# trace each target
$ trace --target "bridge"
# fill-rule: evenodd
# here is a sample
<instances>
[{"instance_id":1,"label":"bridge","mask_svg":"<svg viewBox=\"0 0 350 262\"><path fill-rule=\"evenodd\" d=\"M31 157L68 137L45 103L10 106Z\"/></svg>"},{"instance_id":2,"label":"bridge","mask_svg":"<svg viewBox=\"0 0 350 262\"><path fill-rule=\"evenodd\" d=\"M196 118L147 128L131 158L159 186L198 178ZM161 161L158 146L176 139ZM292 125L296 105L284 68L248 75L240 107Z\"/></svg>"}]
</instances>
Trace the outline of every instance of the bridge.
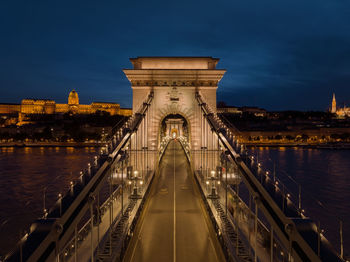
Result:
<instances>
[{"instance_id":1,"label":"bridge","mask_svg":"<svg viewBox=\"0 0 350 262\"><path fill-rule=\"evenodd\" d=\"M5 257L5 261L305 261L344 261L342 244L338 253L322 233L320 226L304 214L299 196L291 195L273 173L263 169L260 164L236 139L237 131L216 114L216 89L226 70L216 69L218 59L207 57L139 57L131 59L134 68L123 70L131 85L133 92L133 115L122 126L113 129L99 155L81 171L77 180L72 182L68 191L63 195L59 194L56 203L31 225L29 232L22 238L15 249Z\"/></svg>"}]
</instances>

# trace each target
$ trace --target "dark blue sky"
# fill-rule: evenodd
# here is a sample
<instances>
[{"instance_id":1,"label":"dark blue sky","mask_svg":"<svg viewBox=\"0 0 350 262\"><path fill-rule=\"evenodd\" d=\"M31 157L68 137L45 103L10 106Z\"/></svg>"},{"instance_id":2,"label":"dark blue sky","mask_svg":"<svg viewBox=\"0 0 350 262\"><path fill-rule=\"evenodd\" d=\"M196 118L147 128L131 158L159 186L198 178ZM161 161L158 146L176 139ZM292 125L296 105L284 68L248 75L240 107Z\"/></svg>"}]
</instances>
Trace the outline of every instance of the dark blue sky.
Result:
<instances>
[{"instance_id":1,"label":"dark blue sky","mask_svg":"<svg viewBox=\"0 0 350 262\"><path fill-rule=\"evenodd\" d=\"M0 5L0 102L19 102L23 98L50 98L60 102L66 102L69 91L75 88L79 94L81 103L89 103L93 101L115 101L124 106L131 106L131 88L121 69L131 67L128 57L145 56L210 56L222 58L217 67L228 69L218 89L218 99L237 106L247 105L264 107L270 110L324 110L329 106L332 92L336 93L338 101L350 105L350 0L271 0L263 1L259 0L173 1L141 1L93 0L55 1L1 0Z\"/></svg>"}]
</instances>

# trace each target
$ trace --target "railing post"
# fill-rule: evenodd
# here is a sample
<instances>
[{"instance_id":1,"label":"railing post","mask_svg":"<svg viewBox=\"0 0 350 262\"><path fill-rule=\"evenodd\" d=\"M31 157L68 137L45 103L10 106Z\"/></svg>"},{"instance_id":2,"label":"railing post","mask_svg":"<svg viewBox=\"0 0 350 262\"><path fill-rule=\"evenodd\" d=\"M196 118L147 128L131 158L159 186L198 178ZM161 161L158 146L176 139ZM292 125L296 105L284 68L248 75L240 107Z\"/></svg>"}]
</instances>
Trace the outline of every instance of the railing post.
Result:
<instances>
[{"instance_id":1,"label":"railing post","mask_svg":"<svg viewBox=\"0 0 350 262\"><path fill-rule=\"evenodd\" d=\"M96 219L97 225L97 258L99 255L100 237L100 192L98 192L97 199L97 215Z\"/></svg>"},{"instance_id":2,"label":"railing post","mask_svg":"<svg viewBox=\"0 0 350 262\"><path fill-rule=\"evenodd\" d=\"M239 215L238 210L239 212L238 208L239 210L239 201L240 203L239 198L239 183L236 183L236 212L237 220L237 224L238 226ZM238 176L238 171L237 174Z\"/></svg>"},{"instance_id":3,"label":"railing post","mask_svg":"<svg viewBox=\"0 0 350 262\"><path fill-rule=\"evenodd\" d=\"M59 212L61 218L62 215L62 195L60 192L58 196L59 198Z\"/></svg>"},{"instance_id":4,"label":"railing post","mask_svg":"<svg viewBox=\"0 0 350 262\"><path fill-rule=\"evenodd\" d=\"M237 235L236 240L236 254L237 256L239 252L238 247L239 241L239 237L238 222L238 217L236 220L236 231Z\"/></svg>"},{"instance_id":5,"label":"railing post","mask_svg":"<svg viewBox=\"0 0 350 262\"><path fill-rule=\"evenodd\" d=\"M227 174L227 163L226 154L225 157L225 170L226 174L225 181L225 190L226 188L225 197L225 207L226 215L227 217L228 205L228 185L227 181L228 183Z\"/></svg>"},{"instance_id":6,"label":"railing post","mask_svg":"<svg viewBox=\"0 0 350 262\"><path fill-rule=\"evenodd\" d=\"M212 161L212 169L214 169L215 165L215 158L214 160L215 156L215 146L214 135L214 131L212 128L211 132L211 136L212 142L211 140L212 144L212 155L211 153L212 157L211 155Z\"/></svg>"},{"instance_id":7,"label":"railing post","mask_svg":"<svg viewBox=\"0 0 350 262\"><path fill-rule=\"evenodd\" d=\"M124 201L124 180L123 178L124 174L123 176L124 166L124 161L126 160L123 160L122 163L122 171L121 169L122 183L121 181L122 185L122 189L121 200L121 213L123 216Z\"/></svg>"},{"instance_id":8,"label":"railing post","mask_svg":"<svg viewBox=\"0 0 350 262\"><path fill-rule=\"evenodd\" d=\"M252 246L251 239L251 219L252 215L251 212L252 214L251 207L251 193L249 190L249 205L248 220L248 239L250 246ZM249 255L251 255L251 248L249 248Z\"/></svg>"},{"instance_id":9,"label":"railing post","mask_svg":"<svg viewBox=\"0 0 350 262\"><path fill-rule=\"evenodd\" d=\"M135 164L136 170L140 170L140 165L141 159L139 162L139 158L140 150L139 152L140 146L140 136L142 129L140 126L139 127L135 132Z\"/></svg>"},{"instance_id":10,"label":"railing post","mask_svg":"<svg viewBox=\"0 0 350 262\"><path fill-rule=\"evenodd\" d=\"M285 227L285 231L287 232L289 240L288 253L288 262L291 262L292 260L292 254L293 248L292 250L293 234L294 228L292 224L286 224Z\"/></svg>"},{"instance_id":11,"label":"railing post","mask_svg":"<svg viewBox=\"0 0 350 262\"><path fill-rule=\"evenodd\" d=\"M273 262L273 243L274 239L273 234L273 227L271 224L270 233L270 262Z\"/></svg>"},{"instance_id":12,"label":"railing post","mask_svg":"<svg viewBox=\"0 0 350 262\"><path fill-rule=\"evenodd\" d=\"M254 245L255 249L254 256L254 261L257 262L257 235L258 227L257 229L258 225L258 206L257 199L255 199L255 226L254 230L255 228L255 237L254 241L255 241Z\"/></svg>"},{"instance_id":13,"label":"railing post","mask_svg":"<svg viewBox=\"0 0 350 262\"><path fill-rule=\"evenodd\" d=\"M46 187L44 187L43 192L43 207L44 217L46 217Z\"/></svg>"},{"instance_id":14,"label":"railing post","mask_svg":"<svg viewBox=\"0 0 350 262\"><path fill-rule=\"evenodd\" d=\"M94 261L94 256L93 239L93 204L95 200L95 196L92 194L89 195L90 212L90 225L91 229L90 227L91 241L91 261Z\"/></svg>"},{"instance_id":15,"label":"railing post","mask_svg":"<svg viewBox=\"0 0 350 262\"><path fill-rule=\"evenodd\" d=\"M75 225L75 229L74 233L75 231L74 235L75 233L74 244L74 261L77 262L77 235L78 237L77 230L77 224Z\"/></svg>"},{"instance_id":16,"label":"railing post","mask_svg":"<svg viewBox=\"0 0 350 262\"><path fill-rule=\"evenodd\" d=\"M285 187L283 183L282 186L282 210L284 214L285 208Z\"/></svg>"},{"instance_id":17,"label":"railing post","mask_svg":"<svg viewBox=\"0 0 350 262\"><path fill-rule=\"evenodd\" d=\"M60 261L59 254L59 237L63 230L63 226L60 224L56 224L55 227L55 235L56 233L55 238L55 258L56 262L59 262Z\"/></svg>"},{"instance_id":18,"label":"railing post","mask_svg":"<svg viewBox=\"0 0 350 262\"><path fill-rule=\"evenodd\" d=\"M22 244L23 246L22 241L22 236L21 232L19 233L20 239L20 262L23 262L23 253Z\"/></svg>"},{"instance_id":19,"label":"railing post","mask_svg":"<svg viewBox=\"0 0 350 262\"><path fill-rule=\"evenodd\" d=\"M199 109L200 119L200 130L201 134L200 139L201 142L200 143L201 148L200 155L201 160L200 161L201 176L203 176L203 116L201 110L202 109Z\"/></svg>"},{"instance_id":20,"label":"railing post","mask_svg":"<svg viewBox=\"0 0 350 262\"><path fill-rule=\"evenodd\" d=\"M112 227L113 213L112 215L113 207L112 189L112 180L113 172L109 172L110 174L110 178L109 195L109 199L110 203L109 208L110 209L109 216L110 225L109 226L109 237L110 241L109 250L109 254L111 257L112 251Z\"/></svg>"},{"instance_id":21,"label":"railing post","mask_svg":"<svg viewBox=\"0 0 350 262\"><path fill-rule=\"evenodd\" d=\"M317 232L318 238L317 236L318 244L317 242L318 246L317 244L318 248L318 257L320 257L320 232L321 234L320 225L320 221L318 221Z\"/></svg>"},{"instance_id":22,"label":"railing post","mask_svg":"<svg viewBox=\"0 0 350 262\"><path fill-rule=\"evenodd\" d=\"M236 253L238 256L238 249L239 233L238 227L239 223L239 186L237 182L236 185L236 208L235 212L236 222L236 231L237 235L236 242Z\"/></svg>"},{"instance_id":23,"label":"railing post","mask_svg":"<svg viewBox=\"0 0 350 262\"><path fill-rule=\"evenodd\" d=\"M340 235L340 256L342 260L343 258L343 222L344 221L340 220L340 233L339 231Z\"/></svg>"},{"instance_id":24,"label":"railing post","mask_svg":"<svg viewBox=\"0 0 350 262\"><path fill-rule=\"evenodd\" d=\"M298 205L299 211L300 213L302 209L301 198L301 185L298 185L299 190L298 199L299 200L298 203L299 201Z\"/></svg>"}]
</instances>

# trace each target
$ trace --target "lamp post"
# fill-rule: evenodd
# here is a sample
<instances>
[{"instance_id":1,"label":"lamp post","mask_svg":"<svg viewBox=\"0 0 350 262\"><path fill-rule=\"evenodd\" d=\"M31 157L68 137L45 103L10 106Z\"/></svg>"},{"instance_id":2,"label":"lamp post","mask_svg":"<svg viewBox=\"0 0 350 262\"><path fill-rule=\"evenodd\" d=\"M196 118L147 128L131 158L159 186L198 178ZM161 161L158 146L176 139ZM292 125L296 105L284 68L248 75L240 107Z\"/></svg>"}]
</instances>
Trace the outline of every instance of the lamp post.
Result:
<instances>
[{"instance_id":1,"label":"lamp post","mask_svg":"<svg viewBox=\"0 0 350 262\"><path fill-rule=\"evenodd\" d=\"M130 196L131 199L137 199L141 198L141 196L138 192L138 186L137 184L138 180L142 180L140 182L141 186L143 183L142 179L138 176L139 172L136 170L132 172L132 176L130 176L129 180L133 181L133 190L131 195Z\"/></svg>"},{"instance_id":2,"label":"lamp post","mask_svg":"<svg viewBox=\"0 0 350 262\"><path fill-rule=\"evenodd\" d=\"M46 202L46 193L47 187L44 187L43 194L43 209L44 217L45 219L47 215Z\"/></svg>"},{"instance_id":3,"label":"lamp post","mask_svg":"<svg viewBox=\"0 0 350 262\"><path fill-rule=\"evenodd\" d=\"M62 194L60 193L58 194L59 202L59 212L61 218L62 212Z\"/></svg>"},{"instance_id":4,"label":"lamp post","mask_svg":"<svg viewBox=\"0 0 350 262\"><path fill-rule=\"evenodd\" d=\"M208 198L215 199L219 197L217 193L216 186L216 180L218 180L218 178L216 176L216 172L217 171L213 170L210 172L211 176L207 179L211 181L211 185L210 194L209 193Z\"/></svg>"}]
</instances>

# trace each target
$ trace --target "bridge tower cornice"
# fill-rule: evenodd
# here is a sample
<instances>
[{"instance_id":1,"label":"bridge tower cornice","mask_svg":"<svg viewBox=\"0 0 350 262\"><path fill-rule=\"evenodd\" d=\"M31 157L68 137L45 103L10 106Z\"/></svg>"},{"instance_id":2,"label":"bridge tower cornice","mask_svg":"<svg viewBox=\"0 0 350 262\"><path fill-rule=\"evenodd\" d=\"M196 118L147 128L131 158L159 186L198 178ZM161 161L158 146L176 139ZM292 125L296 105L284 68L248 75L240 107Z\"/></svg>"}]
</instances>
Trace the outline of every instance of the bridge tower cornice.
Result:
<instances>
[{"instance_id":1,"label":"bridge tower cornice","mask_svg":"<svg viewBox=\"0 0 350 262\"><path fill-rule=\"evenodd\" d=\"M189 69L183 70L178 69L176 70L169 70L165 69L161 70L152 70L148 69L144 70L124 69L123 71L132 85L132 88L149 87L164 87L168 86L191 87L195 88L198 87L209 87L213 89L216 89L219 82L222 78L226 71L227 70L196 70L198 69L188 70Z\"/></svg>"}]
</instances>

